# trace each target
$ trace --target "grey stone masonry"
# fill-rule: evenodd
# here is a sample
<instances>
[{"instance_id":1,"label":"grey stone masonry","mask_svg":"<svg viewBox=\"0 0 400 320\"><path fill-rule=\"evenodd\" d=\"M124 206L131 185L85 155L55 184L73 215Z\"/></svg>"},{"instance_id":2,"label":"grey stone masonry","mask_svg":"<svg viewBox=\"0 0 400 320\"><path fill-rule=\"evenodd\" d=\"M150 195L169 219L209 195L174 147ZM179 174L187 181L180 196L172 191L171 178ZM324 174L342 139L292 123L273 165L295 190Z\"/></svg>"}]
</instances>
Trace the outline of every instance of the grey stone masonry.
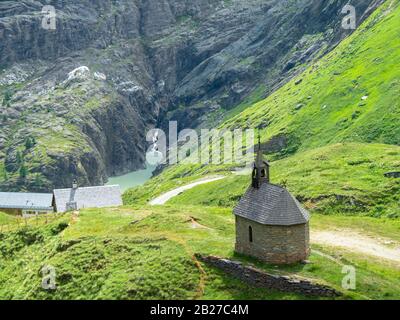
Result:
<instances>
[{"instance_id":1,"label":"grey stone masonry","mask_svg":"<svg viewBox=\"0 0 400 320\"><path fill-rule=\"evenodd\" d=\"M214 267L218 268L248 284L261 288L273 289L278 291L302 294L306 296L323 297L328 297L332 298L341 296L342 294L336 290L327 286L311 282L311 281L284 276L275 275L269 274L259 269L253 267L245 266L242 263L213 256L209 256L195 255L198 259Z\"/></svg>"},{"instance_id":2,"label":"grey stone masonry","mask_svg":"<svg viewBox=\"0 0 400 320\"><path fill-rule=\"evenodd\" d=\"M309 240L309 223L290 226L275 226L263 225L251 220L236 216L236 240L235 251L238 253L251 256L267 263L276 264L292 264L307 259L310 253ZM252 240L249 239L249 230L250 226L252 230Z\"/></svg>"}]
</instances>

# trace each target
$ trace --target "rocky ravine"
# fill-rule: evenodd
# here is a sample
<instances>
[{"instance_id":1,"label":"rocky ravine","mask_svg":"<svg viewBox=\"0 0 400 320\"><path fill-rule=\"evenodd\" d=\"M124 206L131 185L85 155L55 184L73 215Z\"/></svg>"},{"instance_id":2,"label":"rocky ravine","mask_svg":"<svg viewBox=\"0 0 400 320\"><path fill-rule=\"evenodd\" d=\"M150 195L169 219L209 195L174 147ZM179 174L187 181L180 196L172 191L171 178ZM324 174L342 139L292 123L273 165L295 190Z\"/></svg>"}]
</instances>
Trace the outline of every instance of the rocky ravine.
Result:
<instances>
[{"instance_id":1,"label":"rocky ravine","mask_svg":"<svg viewBox=\"0 0 400 320\"><path fill-rule=\"evenodd\" d=\"M26 1L0 1L0 190L48 191L55 187L67 187L77 177L81 185L105 184L107 177L143 167L146 147L145 134L148 129L158 125L165 125L168 120L178 120L181 127L209 126L219 122L225 113L251 94L261 98L286 81L308 63L327 52L350 32L340 28L342 16L341 9L349 1L287 0L218 1L214 0L72 0ZM57 10L57 27L55 31L45 30L41 26L43 16L40 12L45 4L52 4ZM354 0L359 20L363 19L382 1L376 0Z\"/></svg>"}]
</instances>

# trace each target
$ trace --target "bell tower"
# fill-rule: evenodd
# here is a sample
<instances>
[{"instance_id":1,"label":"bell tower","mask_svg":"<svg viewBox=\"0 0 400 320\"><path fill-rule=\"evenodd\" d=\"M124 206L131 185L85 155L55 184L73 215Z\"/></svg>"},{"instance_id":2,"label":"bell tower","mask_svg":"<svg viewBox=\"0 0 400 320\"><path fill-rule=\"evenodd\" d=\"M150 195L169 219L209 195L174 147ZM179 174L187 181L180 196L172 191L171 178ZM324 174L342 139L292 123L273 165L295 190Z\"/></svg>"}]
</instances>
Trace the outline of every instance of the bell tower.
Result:
<instances>
[{"instance_id":1,"label":"bell tower","mask_svg":"<svg viewBox=\"0 0 400 320\"><path fill-rule=\"evenodd\" d=\"M252 184L253 188L260 188L260 186L264 183L269 183L270 181L270 166L268 162L264 161L262 152L261 147L261 139L259 134L258 139L258 148L252 175Z\"/></svg>"}]
</instances>

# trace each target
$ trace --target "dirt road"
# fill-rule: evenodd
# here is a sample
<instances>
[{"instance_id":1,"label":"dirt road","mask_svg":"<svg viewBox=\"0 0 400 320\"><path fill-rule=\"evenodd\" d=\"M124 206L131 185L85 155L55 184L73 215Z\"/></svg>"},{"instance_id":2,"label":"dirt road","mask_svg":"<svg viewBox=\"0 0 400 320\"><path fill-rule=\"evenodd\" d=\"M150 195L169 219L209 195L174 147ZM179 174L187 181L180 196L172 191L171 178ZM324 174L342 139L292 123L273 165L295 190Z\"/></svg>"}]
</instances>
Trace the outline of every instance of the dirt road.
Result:
<instances>
[{"instance_id":1,"label":"dirt road","mask_svg":"<svg viewBox=\"0 0 400 320\"><path fill-rule=\"evenodd\" d=\"M149 205L162 205L166 204L169 200L177 196L183 192L191 189L197 186L208 183L224 179L226 177L224 176L215 176L217 177L212 177L203 179L193 183L177 188L166 193L150 201Z\"/></svg>"},{"instance_id":2,"label":"dirt road","mask_svg":"<svg viewBox=\"0 0 400 320\"><path fill-rule=\"evenodd\" d=\"M378 240L353 231L340 230L340 231L335 230L333 231L315 231L311 232L311 242L314 243L323 245L339 247L360 253L397 262L400 263L400 247L392 248Z\"/></svg>"}]
</instances>

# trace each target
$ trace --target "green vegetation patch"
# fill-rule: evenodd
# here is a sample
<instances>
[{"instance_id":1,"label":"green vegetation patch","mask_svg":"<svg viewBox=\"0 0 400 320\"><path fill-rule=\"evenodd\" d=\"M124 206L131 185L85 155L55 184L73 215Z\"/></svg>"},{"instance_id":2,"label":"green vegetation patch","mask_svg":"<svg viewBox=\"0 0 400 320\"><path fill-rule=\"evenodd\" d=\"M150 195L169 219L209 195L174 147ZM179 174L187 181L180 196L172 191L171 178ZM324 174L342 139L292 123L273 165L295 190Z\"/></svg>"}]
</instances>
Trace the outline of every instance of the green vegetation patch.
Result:
<instances>
[{"instance_id":1,"label":"green vegetation patch","mask_svg":"<svg viewBox=\"0 0 400 320\"><path fill-rule=\"evenodd\" d=\"M400 70L396 64L400 55L400 7L398 1L388 1L375 12L357 31L346 39L332 52L310 67L303 73L264 100L259 101L236 116L226 121L223 127L228 128L246 127L248 126L266 128L261 131L264 142L279 135L285 135L288 145L280 152L284 155L292 153L299 149L309 149L336 142L350 141L363 142L375 142L400 145L400 81Z\"/></svg>"},{"instance_id":2,"label":"green vegetation patch","mask_svg":"<svg viewBox=\"0 0 400 320\"><path fill-rule=\"evenodd\" d=\"M400 281L397 276L399 267L374 258L340 249L314 245L309 264L300 264L284 267L269 265L234 253L234 220L231 209L209 207L179 206L150 207L146 206L83 210L78 216L65 216L46 225L31 225L0 234L0 299L235 299L305 299L305 296L255 288L245 284L217 269L199 263L194 258L195 253L220 256L253 265L270 273L305 277L333 287L344 292L344 299L399 299ZM398 224L388 224L382 219L313 215L312 231L330 228L352 228L367 221L358 231L366 230L373 237L392 237ZM341 289L343 265L354 265L357 269L357 288L354 292ZM43 266L52 266L56 272L56 290L41 289Z\"/></svg>"},{"instance_id":3,"label":"green vegetation patch","mask_svg":"<svg viewBox=\"0 0 400 320\"><path fill-rule=\"evenodd\" d=\"M384 216L394 218L399 217L400 207L400 179L387 178L383 175L387 172L400 170L400 147L388 145L375 144L341 143L299 153L293 156L280 160L271 163L271 182L285 186L311 211L326 214L367 215L378 217ZM250 184L250 171L244 172L242 176L231 173L232 168L228 166L202 167L178 165L169 167L160 175L152 179L143 186L139 188L128 190L124 195L125 204L144 203L167 191L213 174L227 175L228 177L222 180L201 185L185 192L170 200L170 204L198 205L232 207L236 204Z\"/></svg>"},{"instance_id":4,"label":"green vegetation patch","mask_svg":"<svg viewBox=\"0 0 400 320\"><path fill-rule=\"evenodd\" d=\"M17 231L1 234L0 253L1 257L0 286L0 299L173 299L189 299L195 297L199 280L198 270L193 261L181 245L163 238L141 238L137 239L132 237L99 237L87 235L65 241L58 231L62 229L59 224L40 228L23 228ZM56 290L44 290L41 285L43 277L42 268L50 265L56 272Z\"/></svg>"}]
</instances>

